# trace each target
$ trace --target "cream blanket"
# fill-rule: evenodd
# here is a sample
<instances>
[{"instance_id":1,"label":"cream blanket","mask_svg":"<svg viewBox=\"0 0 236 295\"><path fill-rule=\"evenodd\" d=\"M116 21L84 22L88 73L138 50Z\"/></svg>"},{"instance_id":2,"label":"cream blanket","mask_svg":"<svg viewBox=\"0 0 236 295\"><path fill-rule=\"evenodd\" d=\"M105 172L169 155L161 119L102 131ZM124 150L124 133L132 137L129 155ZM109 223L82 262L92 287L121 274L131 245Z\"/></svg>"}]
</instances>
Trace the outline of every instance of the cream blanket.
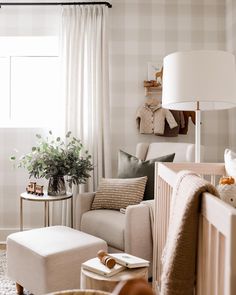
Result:
<instances>
[{"instance_id":1,"label":"cream blanket","mask_svg":"<svg viewBox=\"0 0 236 295\"><path fill-rule=\"evenodd\" d=\"M194 291L195 273L198 230L198 222L201 203L201 196L203 192L208 192L218 197L218 193L216 188L193 172L187 171L182 171L177 174L177 179L173 191L170 215L170 222L167 239L162 258L161 295L193 295Z\"/></svg>"}]
</instances>

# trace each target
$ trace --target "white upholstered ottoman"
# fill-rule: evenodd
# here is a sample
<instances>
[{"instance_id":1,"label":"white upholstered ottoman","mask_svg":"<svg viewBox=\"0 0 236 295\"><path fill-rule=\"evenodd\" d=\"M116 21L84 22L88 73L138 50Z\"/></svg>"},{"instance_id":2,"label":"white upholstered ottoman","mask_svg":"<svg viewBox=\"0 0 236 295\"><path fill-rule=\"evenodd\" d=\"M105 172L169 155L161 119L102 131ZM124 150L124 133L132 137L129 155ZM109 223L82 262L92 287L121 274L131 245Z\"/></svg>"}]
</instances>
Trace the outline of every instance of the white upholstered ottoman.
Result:
<instances>
[{"instance_id":1,"label":"white upholstered ottoman","mask_svg":"<svg viewBox=\"0 0 236 295\"><path fill-rule=\"evenodd\" d=\"M15 281L19 294L23 291L22 286L34 294L39 295L55 291L69 289L75 289L80 287L80 273L81 263L96 256L98 250L103 249L107 252L107 245L105 241L91 235L63 226L53 226L15 233L8 236L7 241L7 266L8 276Z\"/></svg>"}]
</instances>

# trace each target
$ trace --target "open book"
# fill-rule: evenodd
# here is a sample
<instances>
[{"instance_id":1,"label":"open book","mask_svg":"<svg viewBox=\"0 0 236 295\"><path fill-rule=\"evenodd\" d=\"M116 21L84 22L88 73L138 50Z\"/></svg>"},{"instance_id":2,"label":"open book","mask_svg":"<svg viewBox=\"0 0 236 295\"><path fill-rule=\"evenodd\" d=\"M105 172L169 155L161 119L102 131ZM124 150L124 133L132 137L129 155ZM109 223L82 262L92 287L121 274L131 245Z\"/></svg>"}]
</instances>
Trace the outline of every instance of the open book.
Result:
<instances>
[{"instance_id":1,"label":"open book","mask_svg":"<svg viewBox=\"0 0 236 295\"><path fill-rule=\"evenodd\" d=\"M96 258L91 259L83 263L82 264L83 269L91 271L104 276L109 277L110 277L120 272L125 269L126 269L126 267L119 264L117 264L111 269L110 269L106 266L96 257Z\"/></svg>"},{"instance_id":2,"label":"open book","mask_svg":"<svg viewBox=\"0 0 236 295\"><path fill-rule=\"evenodd\" d=\"M129 268L147 267L149 266L149 261L143 259L126 253L113 253L108 255L112 257L116 260L117 264L118 263Z\"/></svg>"}]
</instances>

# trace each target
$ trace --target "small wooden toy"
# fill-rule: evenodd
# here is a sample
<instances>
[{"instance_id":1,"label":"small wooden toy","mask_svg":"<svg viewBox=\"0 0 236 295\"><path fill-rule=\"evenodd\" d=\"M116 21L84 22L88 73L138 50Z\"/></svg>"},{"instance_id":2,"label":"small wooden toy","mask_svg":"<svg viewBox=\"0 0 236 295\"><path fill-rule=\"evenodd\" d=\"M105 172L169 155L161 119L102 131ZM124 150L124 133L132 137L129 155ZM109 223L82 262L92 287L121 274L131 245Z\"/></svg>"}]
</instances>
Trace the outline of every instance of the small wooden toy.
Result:
<instances>
[{"instance_id":1,"label":"small wooden toy","mask_svg":"<svg viewBox=\"0 0 236 295\"><path fill-rule=\"evenodd\" d=\"M110 269L111 269L115 266L116 262L114 258L110 257L105 251L101 250L99 250L97 254L98 257L102 263Z\"/></svg>"},{"instance_id":2,"label":"small wooden toy","mask_svg":"<svg viewBox=\"0 0 236 295\"><path fill-rule=\"evenodd\" d=\"M32 194L34 194L36 186L36 182L30 182L27 187L26 189L27 193Z\"/></svg>"},{"instance_id":3,"label":"small wooden toy","mask_svg":"<svg viewBox=\"0 0 236 295\"><path fill-rule=\"evenodd\" d=\"M41 185L36 185L35 192L35 194L39 196L43 196L44 195L43 190L43 186Z\"/></svg>"},{"instance_id":4,"label":"small wooden toy","mask_svg":"<svg viewBox=\"0 0 236 295\"><path fill-rule=\"evenodd\" d=\"M39 196L43 196L44 195L43 190L43 186L41 185L37 185L36 182L30 182L27 187L26 190L28 194L34 194Z\"/></svg>"}]
</instances>

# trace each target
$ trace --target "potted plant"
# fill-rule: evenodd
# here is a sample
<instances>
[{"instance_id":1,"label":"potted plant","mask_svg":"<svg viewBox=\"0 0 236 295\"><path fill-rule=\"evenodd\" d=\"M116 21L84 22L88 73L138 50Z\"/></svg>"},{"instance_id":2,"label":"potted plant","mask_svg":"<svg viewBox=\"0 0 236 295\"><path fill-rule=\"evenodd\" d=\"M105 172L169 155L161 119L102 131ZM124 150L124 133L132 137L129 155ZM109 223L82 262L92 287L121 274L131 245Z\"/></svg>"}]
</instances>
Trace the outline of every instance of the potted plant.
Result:
<instances>
[{"instance_id":1,"label":"potted plant","mask_svg":"<svg viewBox=\"0 0 236 295\"><path fill-rule=\"evenodd\" d=\"M45 178L49 180L48 189L48 195L62 195L66 193L64 176L68 176L67 180L71 188L73 183L77 185L87 182L86 181L90 176L89 172L94 169L91 160L91 155L89 155L87 150L85 150L83 145L80 140L72 136L71 132L66 133L66 140L64 141L59 137L54 139L50 130L49 132L50 136L45 138L38 134L36 134L37 140L37 145L33 146L31 152L20 157L17 167L22 167L27 169L29 173L29 177L40 178ZM12 156L10 160L16 160L16 156Z\"/></svg>"}]
</instances>

